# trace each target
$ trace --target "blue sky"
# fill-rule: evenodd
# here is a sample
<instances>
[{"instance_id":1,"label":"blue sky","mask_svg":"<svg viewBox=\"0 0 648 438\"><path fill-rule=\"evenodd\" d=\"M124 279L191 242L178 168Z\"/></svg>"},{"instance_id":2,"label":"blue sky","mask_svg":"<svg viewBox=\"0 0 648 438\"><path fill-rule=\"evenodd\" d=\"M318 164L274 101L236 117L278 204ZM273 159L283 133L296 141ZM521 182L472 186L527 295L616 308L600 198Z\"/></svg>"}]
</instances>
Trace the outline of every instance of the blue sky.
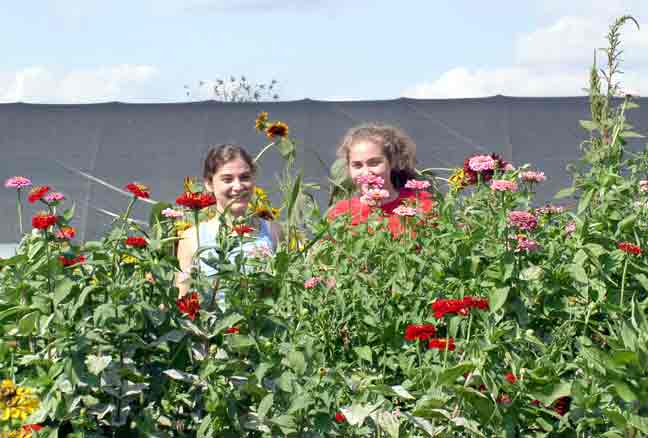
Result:
<instances>
[{"instance_id":1,"label":"blue sky","mask_svg":"<svg viewBox=\"0 0 648 438\"><path fill-rule=\"evenodd\" d=\"M0 4L0 16L4 19L0 49L4 59L0 67L0 102L97 102L114 100L140 102L186 101L183 85L192 85L192 99L208 98L207 90L198 88L198 81L244 74L255 81L279 80L282 99L385 99L403 96L432 98L485 96L495 94L547 96L581 94L594 48L604 44L603 36L612 17L631 12L643 25L640 31L626 28L626 87L645 95L648 91L648 2L644 0L545 0L477 2L465 0L445 1L415 0L399 2L383 0L111 0L26 0Z\"/></svg>"}]
</instances>

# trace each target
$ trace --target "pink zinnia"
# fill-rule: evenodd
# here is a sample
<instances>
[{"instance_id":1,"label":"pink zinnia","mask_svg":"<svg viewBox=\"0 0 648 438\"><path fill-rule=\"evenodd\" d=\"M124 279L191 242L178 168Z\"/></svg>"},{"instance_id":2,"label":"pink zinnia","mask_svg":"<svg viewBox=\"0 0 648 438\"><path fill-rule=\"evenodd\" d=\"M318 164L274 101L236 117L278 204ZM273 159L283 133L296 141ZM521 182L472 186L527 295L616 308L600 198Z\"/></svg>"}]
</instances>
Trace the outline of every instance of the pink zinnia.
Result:
<instances>
[{"instance_id":1,"label":"pink zinnia","mask_svg":"<svg viewBox=\"0 0 648 438\"><path fill-rule=\"evenodd\" d=\"M65 196L62 193L58 192L51 192L44 195L43 198L44 201L50 203L57 202L65 200Z\"/></svg>"},{"instance_id":2,"label":"pink zinnia","mask_svg":"<svg viewBox=\"0 0 648 438\"><path fill-rule=\"evenodd\" d=\"M644 192L648 192L648 180L642 180L639 182L640 188L640 190Z\"/></svg>"},{"instance_id":3,"label":"pink zinnia","mask_svg":"<svg viewBox=\"0 0 648 438\"><path fill-rule=\"evenodd\" d=\"M311 289L316 287L321 281L321 277L317 276L309 279L304 282L304 288L307 289Z\"/></svg>"},{"instance_id":4,"label":"pink zinnia","mask_svg":"<svg viewBox=\"0 0 648 438\"><path fill-rule=\"evenodd\" d=\"M408 180L405 185L405 188L419 191L428 189L430 187L430 183L429 181L419 180Z\"/></svg>"},{"instance_id":5,"label":"pink zinnia","mask_svg":"<svg viewBox=\"0 0 648 438\"><path fill-rule=\"evenodd\" d=\"M371 206L375 206L379 205L380 201L383 199L389 198L389 191L382 189L372 189L365 190L360 199L360 201L365 204Z\"/></svg>"},{"instance_id":6,"label":"pink zinnia","mask_svg":"<svg viewBox=\"0 0 648 438\"><path fill-rule=\"evenodd\" d=\"M371 188L382 188L384 185L384 178L370 174L368 175L362 175L356 178L356 183L363 187L367 187L371 186Z\"/></svg>"},{"instance_id":7,"label":"pink zinnia","mask_svg":"<svg viewBox=\"0 0 648 438\"><path fill-rule=\"evenodd\" d=\"M494 170L497 164L496 160L491 157L492 156L486 155L478 155L469 159L468 166L470 169L476 172L480 172L490 170Z\"/></svg>"},{"instance_id":8,"label":"pink zinnia","mask_svg":"<svg viewBox=\"0 0 648 438\"><path fill-rule=\"evenodd\" d=\"M399 206L393 210L393 213L399 216L414 216L418 213L417 212L416 208L410 207L403 205Z\"/></svg>"},{"instance_id":9,"label":"pink zinnia","mask_svg":"<svg viewBox=\"0 0 648 438\"><path fill-rule=\"evenodd\" d=\"M490 186L493 191L507 191L516 192L518 188L516 183L511 181L505 180L492 180Z\"/></svg>"},{"instance_id":10,"label":"pink zinnia","mask_svg":"<svg viewBox=\"0 0 648 438\"><path fill-rule=\"evenodd\" d=\"M514 252L519 252L523 251L528 252L532 252L538 250L540 247L536 241L529 239L526 236L520 235L517 238L517 247Z\"/></svg>"},{"instance_id":11,"label":"pink zinnia","mask_svg":"<svg viewBox=\"0 0 648 438\"><path fill-rule=\"evenodd\" d=\"M172 208L166 208L161 211L162 215L167 218L180 218L184 217L184 212L179 210L176 210Z\"/></svg>"},{"instance_id":12,"label":"pink zinnia","mask_svg":"<svg viewBox=\"0 0 648 438\"><path fill-rule=\"evenodd\" d=\"M537 214L560 214L564 212L564 207L547 204L543 207L537 208L536 211Z\"/></svg>"},{"instance_id":13,"label":"pink zinnia","mask_svg":"<svg viewBox=\"0 0 648 438\"><path fill-rule=\"evenodd\" d=\"M508 220L509 224L522 230L534 230L537 226L537 218L533 214L523 211L512 211L508 213Z\"/></svg>"},{"instance_id":14,"label":"pink zinnia","mask_svg":"<svg viewBox=\"0 0 648 438\"><path fill-rule=\"evenodd\" d=\"M565 226L565 232L569 235L573 233L576 229L576 225L575 221L569 221Z\"/></svg>"},{"instance_id":15,"label":"pink zinnia","mask_svg":"<svg viewBox=\"0 0 648 438\"><path fill-rule=\"evenodd\" d=\"M524 181L530 183L537 183L544 182L546 179L544 172L532 171L526 171L521 173L520 178Z\"/></svg>"},{"instance_id":16,"label":"pink zinnia","mask_svg":"<svg viewBox=\"0 0 648 438\"><path fill-rule=\"evenodd\" d=\"M30 187L32 184L31 180L25 177L19 176L13 176L15 177L8 178L5 182L5 188L21 189L26 187Z\"/></svg>"}]
</instances>

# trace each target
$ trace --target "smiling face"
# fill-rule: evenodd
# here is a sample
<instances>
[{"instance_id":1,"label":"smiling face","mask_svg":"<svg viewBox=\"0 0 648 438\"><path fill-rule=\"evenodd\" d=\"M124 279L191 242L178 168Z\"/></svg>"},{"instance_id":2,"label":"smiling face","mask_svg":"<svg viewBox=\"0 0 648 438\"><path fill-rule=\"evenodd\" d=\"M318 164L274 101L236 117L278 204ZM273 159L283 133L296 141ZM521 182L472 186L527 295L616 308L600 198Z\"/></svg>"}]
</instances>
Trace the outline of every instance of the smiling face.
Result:
<instances>
[{"instance_id":1,"label":"smiling face","mask_svg":"<svg viewBox=\"0 0 648 438\"><path fill-rule=\"evenodd\" d=\"M217 209L222 212L229 208L229 212L235 216L241 216L246 213L248 204L254 192L256 183L254 171L239 155L223 164L210 179L205 180L205 184L208 190L212 192L217 201Z\"/></svg>"},{"instance_id":2,"label":"smiling face","mask_svg":"<svg viewBox=\"0 0 648 438\"><path fill-rule=\"evenodd\" d=\"M391 164L380 146L373 142L369 141L358 141L349 148L348 157L348 171L351 178L355 181L360 176L372 175L381 177L385 183L383 188L387 190L391 193L396 192L391 181Z\"/></svg>"}]
</instances>

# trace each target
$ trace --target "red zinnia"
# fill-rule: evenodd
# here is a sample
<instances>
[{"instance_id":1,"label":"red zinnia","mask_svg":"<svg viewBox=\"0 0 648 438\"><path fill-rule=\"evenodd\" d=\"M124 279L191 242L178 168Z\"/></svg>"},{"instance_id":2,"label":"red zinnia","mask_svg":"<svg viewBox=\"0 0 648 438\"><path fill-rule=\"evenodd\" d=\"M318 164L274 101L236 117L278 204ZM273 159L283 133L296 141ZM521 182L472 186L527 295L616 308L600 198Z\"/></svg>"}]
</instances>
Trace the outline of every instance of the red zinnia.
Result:
<instances>
[{"instance_id":1,"label":"red zinnia","mask_svg":"<svg viewBox=\"0 0 648 438\"><path fill-rule=\"evenodd\" d=\"M34 186L30 191L28 197L28 202L30 203L34 203L42 198L44 194L48 192L50 190L50 186Z\"/></svg>"},{"instance_id":2,"label":"red zinnia","mask_svg":"<svg viewBox=\"0 0 648 438\"><path fill-rule=\"evenodd\" d=\"M431 324L425 324L419 325L411 324L406 327L404 335L404 339L408 341L412 341L419 340L423 341L428 339L433 338L436 332L436 327Z\"/></svg>"},{"instance_id":3,"label":"red zinnia","mask_svg":"<svg viewBox=\"0 0 648 438\"><path fill-rule=\"evenodd\" d=\"M571 403L571 397L567 396L565 396L558 398L553 404L553 410L560 415L563 416L569 411Z\"/></svg>"},{"instance_id":4,"label":"red zinnia","mask_svg":"<svg viewBox=\"0 0 648 438\"><path fill-rule=\"evenodd\" d=\"M180 312L186 314L190 320L194 321L197 314L200 309L200 305L198 295L196 292L192 292L192 293L184 295L183 297L176 300L176 305Z\"/></svg>"},{"instance_id":5,"label":"red zinnia","mask_svg":"<svg viewBox=\"0 0 648 438\"><path fill-rule=\"evenodd\" d=\"M428 349L434 349L454 351L456 347L454 338L436 338L430 340L428 344Z\"/></svg>"},{"instance_id":6,"label":"red zinnia","mask_svg":"<svg viewBox=\"0 0 648 438\"><path fill-rule=\"evenodd\" d=\"M240 236L242 236L250 233L254 231L254 228L246 224L238 224L240 225L236 225L232 226L233 231Z\"/></svg>"},{"instance_id":7,"label":"red zinnia","mask_svg":"<svg viewBox=\"0 0 648 438\"><path fill-rule=\"evenodd\" d=\"M32 227L39 229L46 229L53 225L57 223L57 216L45 212L41 212L32 217Z\"/></svg>"},{"instance_id":8,"label":"red zinnia","mask_svg":"<svg viewBox=\"0 0 648 438\"><path fill-rule=\"evenodd\" d=\"M70 240L74 238L76 234L76 231L74 227L66 226L61 228L55 232L55 238Z\"/></svg>"},{"instance_id":9,"label":"red zinnia","mask_svg":"<svg viewBox=\"0 0 648 438\"><path fill-rule=\"evenodd\" d=\"M468 315L470 308L477 308L481 310L488 310L488 299L470 296L467 296L461 299L444 299L438 300L432 303L432 308L435 312L434 316L438 319L442 318L446 314L458 314L464 316Z\"/></svg>"},{"instance_id":10,"label":"red zinnia","mask_svg":"<svg viewBox=\"0 0 648 438\"><path fill-rule=\"evenodd\" d=\"M23 425L22 428L25 431L29 432L36 431L40 431L44 427L38 424L26 424L28 425Z\"/></svg>"},{"instance_id":11,"label":"red zinnia","mask_svg":"<svg viewBox=\"0 0 648 438\"><path fill-rule=\"evenodd\" d=\"M344 414L340 411L338 411L335 416L335 421L338 423L343 423L347 421L347 420Z\"/></svg>"},{"instance_id":12,"label":"red zinnia","mask_svg":"<svg viewBox=\"0 0 648 438\"><path fill-rule=\"evenodd\" d=\"M64 267L72 266L78 264L83 264L86 260L85 256L81 255L77 256L79 257L69 258L68 258L64 256L59 256L59 260Z\"/></svg>"},{"instance_id":13,"label":"red zinnia","mask_svg":"<svg viewBox=\"0 0 648 438\"><path fill-rule=\"evenodd\" d=\"M511 384L515 384L517 381L517 377L512 372L508 372L505 377L507 381L511 383Z\"/></svg>"},{"instance_id":14,"label":"red zinnia","mask_svg":"<svg viewBox=\"0 0 648 438\"><path fill-rule=\"evenodd\" d=\"M629 254L640 255L641 255L642 251L642 250L639 245L635 245L629 242L621 242L618 244L618 248L623 251Z\"/></svg>"},{"instance_id":15,"label":"red zinnia","mask_svg":"<svg viewBox=\"0 0 648 438\"><path fill-rule=\"evenodd\" d=\"M499 404L508 404L512 403L512 401L509 395L505 393L502 393L497 397L496 402Z\"/></svg>"},{"instance_id":16,"label":"red zinnia","mask_svg":"<svg viewBox=\"0 0 648 438\"><path fill-rule=\"evenodd\" d=\"M199 192L195 193L191 192L186 192L179 196L176 200L176 204L180 205L193 210L199 210L216 204L216 200L212 194L203 192Z\"/></svg>"},{"instance_id":17,"label":"red zinnia","mask_svg":"<svg viewBox=\"0 0 648 438\"><path fill-rule=\"evenodd\" d=\"M128 184L127 183L126 189L134 195L135 197L148 199L150 196L150 191L148 187L138 183L132 182Z\"/></svg>"},{"instance_id":18,"label":"red zinnia","mask_svg":"<svg viewBox=\"0 0 648 438\"><path fill-rule=\"evenodd\" d=\"M136 247L138 248L142 248L147 246L147 242L145 238L144 237L130 236L125 240L125 244L128 246Z\"/></svg>"},{"instance_id":19,"label":"red zinnia","mask_svg":"<svg viewBox=\"0 0 648 438\"><path fill-rule=\"evenodd\" d=\"M238 334L240 331L241 330L237 327L230 327L226 329L226 333L231 334Z\"/></svg>"}]
</instances>

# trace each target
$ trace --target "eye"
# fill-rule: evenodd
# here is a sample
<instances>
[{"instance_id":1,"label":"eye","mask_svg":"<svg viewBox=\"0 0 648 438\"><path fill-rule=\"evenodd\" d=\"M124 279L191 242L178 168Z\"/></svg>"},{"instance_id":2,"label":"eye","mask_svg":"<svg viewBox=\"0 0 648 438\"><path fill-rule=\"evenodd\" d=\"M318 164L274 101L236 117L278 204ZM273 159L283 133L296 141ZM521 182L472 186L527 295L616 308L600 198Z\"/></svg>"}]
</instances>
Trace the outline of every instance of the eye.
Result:
<instances>
[{"instance_id":1,"label":"eye","mask_svg":"<svg viewBox=\"0 0 648 438\"><path fill-rule=\"evenodd\" d=\"M352 168L357 169L361 168L362 166L362 164L357 162L353 162L351 165Z\"/></svg>"},{"instance_id":2,"label":"eye","mask_svg":"<svg viewBox=\"0 0 648 438\"><path fill-rule=\"evenodd\" d=\"M220 178L222 179L220 180L224 183L228 183L228 184L232 182L233 180L233 178L229 177Z\"/></svg>"},{"instance_id":3,"label":"eye","mask_svg":"<svg viewBox=\"0 0 648 438\"><path fill-rule=\"evenodd\" d=\"M252 175L246 174L244 176L243 174L240 178L241 181L250 181L252 177L250 176Z\"/></svg>"}]
</instances>

